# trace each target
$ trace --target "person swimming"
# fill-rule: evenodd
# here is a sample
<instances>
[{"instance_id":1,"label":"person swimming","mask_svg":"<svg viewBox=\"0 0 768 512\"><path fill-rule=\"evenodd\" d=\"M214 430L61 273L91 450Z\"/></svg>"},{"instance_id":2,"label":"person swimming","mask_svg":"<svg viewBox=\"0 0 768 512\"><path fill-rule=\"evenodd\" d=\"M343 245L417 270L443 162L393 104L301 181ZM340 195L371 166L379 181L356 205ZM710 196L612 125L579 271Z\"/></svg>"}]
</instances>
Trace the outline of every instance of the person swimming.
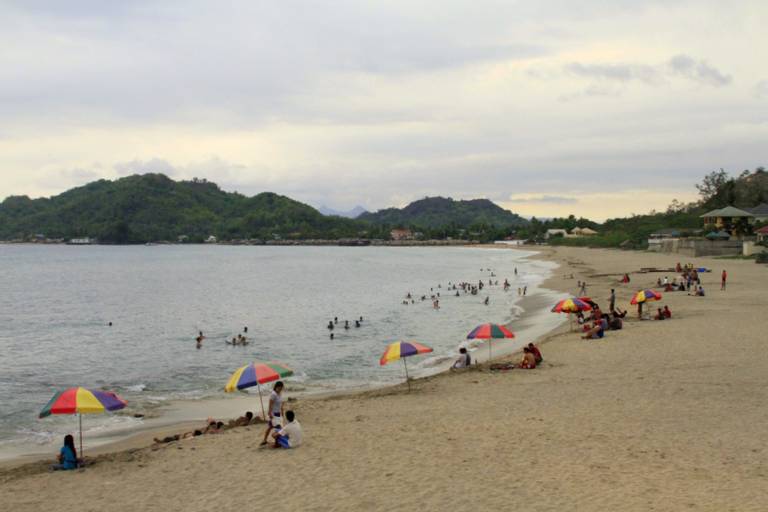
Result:
<instances>
[{"instance_id":1,"label":"person swimming","mask_svg":"<svg viewBox=\"0 0 768 512\"><path fill-rule=\"evenodd\" d=\"M355 327L358 328L360 327L360 322L359 320L355 320Z\"/></svg>"},{"instance_id":2,"label":"person swimming","mask_svg":"<svg viewBox=\"0 0 768 512\"><path fill-rule=\"evenodd\" d=\"M334 329L334 325L333 321L329 321L327 327L329 330L333 330Z\"/></svg>"},{"instance_id":3,"label":"person swimming","mask_svg":"<svg viewBox=\"0 0 768 512\"><path fill-rule=\"evenodd\" d=\"M349 321L347 320L345 320L344 328L347 329L349 329L350 328Z\"/></svg>"}]
</instances>

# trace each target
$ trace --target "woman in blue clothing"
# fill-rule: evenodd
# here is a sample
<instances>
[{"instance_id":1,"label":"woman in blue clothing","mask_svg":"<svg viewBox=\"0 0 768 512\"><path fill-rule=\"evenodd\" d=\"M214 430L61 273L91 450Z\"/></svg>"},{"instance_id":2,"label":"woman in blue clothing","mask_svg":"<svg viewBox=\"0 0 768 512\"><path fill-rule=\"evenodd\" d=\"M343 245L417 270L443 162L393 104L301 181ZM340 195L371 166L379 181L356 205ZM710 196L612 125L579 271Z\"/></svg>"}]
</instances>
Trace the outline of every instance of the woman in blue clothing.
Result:
<instances>
[{"instance_id":1,"label":"woman in blue clothing","mask_svg":"<svg viewBox=\"0 0 768 512\"><path fill-rule=\"evenodd\" d=\"M66 435L64 439L64 445L61 449L60 453L58 457L59 463L53 466L53 470L68 470L77 469L78 465L77 452L74 443L74 439L72 435Z\"/></svg>"}]
</instances>

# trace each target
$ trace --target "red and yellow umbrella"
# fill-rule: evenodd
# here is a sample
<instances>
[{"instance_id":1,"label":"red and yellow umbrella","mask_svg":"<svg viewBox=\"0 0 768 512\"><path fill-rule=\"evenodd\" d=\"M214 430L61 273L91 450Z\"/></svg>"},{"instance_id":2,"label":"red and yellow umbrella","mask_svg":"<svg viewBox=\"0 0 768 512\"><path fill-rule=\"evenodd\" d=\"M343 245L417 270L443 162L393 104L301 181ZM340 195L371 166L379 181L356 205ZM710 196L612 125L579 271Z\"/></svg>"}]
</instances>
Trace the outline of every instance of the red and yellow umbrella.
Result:
<instances>
[{"instance_id":1,"label":"red and yellow umbrella","mask_svg":"<svg viewBox=\"0 0 768 512\"><path fill-rule=\"evenodd\" d=\"M259 394L259 400L262 410L262 417L267 420L264 409L260 389L260 385L293 375L293 370L284 364L270 361L266 362L261 362L257 361L240 368L236 370L230 378L225 387L225 392L232 392L256 386Z\"/></svg>"},{"instance_id":2,"label":"red and yellow umbrella","mask_svg":"<svg viewBox=\"0 0 768 512\"><path fill-rule=\"evenodd\" d=\"M588 311L592 310L592 306L589 303L587 297L580 298L572 297L560 301L552 308L551 312L562 313L575 313L581 311Z\"/></svg>"},{"instance_id":3,"label":"red and yellow umbrella","mask_svg":"<svg viewBox=\"0 0 768 512\"><path fill-rule=\"evenodd\" d=\"M644 302L661 300L662 296L659 292L653 290L647 289L639 292L632 297L630 304L632 305L636 305Z\"/></svg>"},{"instance_id":4,"label":"red and yellow umbrella","mask_svg":"<svg viewBox=\"0 0 768 512\"><path fill-rule=\"evenodd\" d=\"M380 360L380 364L382 366L399 359L403 361L409 392L410 390L410 382L407 369L407 364L405 358L415 355L429 353L434 350L430 347L414 342L397 341L388 345Z\"/></svg>"},{"instance_id":5,"label":"red and yellow umbrella","mask_svg":"<svg viewBox=\"0 0 768 512\"><path fill-rule=\"evenodd\" d=\"M514 333L503 325L487 323L488 324L482 324L473 329L467 336L467 339L481 339L488 340L489 352L489 361L492 355L491 350L491 339L511 339L515 337Z\"/></svg>"},{"instance_id":6,"label":"red and yellow umbrella","mask_svg":"<svg viewBox=\"0 0 768 512\"><path fill-rule=\"evenodd\" d=\"M74 387L57 392L49 401L39 414L39 418L44 418L51 415L72 414L79 414L79 431L80 457L83 453L82 442L82 414L92 414L123 409L128 403L113 392L94 390L81 387Z\"/></svg>"}]
</instances>

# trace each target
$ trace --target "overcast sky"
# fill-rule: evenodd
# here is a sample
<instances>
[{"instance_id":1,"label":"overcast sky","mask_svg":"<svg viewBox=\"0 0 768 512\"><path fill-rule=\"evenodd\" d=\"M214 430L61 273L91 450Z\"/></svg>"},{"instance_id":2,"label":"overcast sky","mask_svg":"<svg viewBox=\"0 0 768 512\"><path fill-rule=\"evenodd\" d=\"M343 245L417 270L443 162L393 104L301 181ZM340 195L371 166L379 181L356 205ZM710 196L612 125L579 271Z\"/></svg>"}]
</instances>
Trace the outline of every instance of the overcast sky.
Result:
<instances>
[{"instance_id":1,"label":"overcast sky","mask_svg":"<svg viewBox=\"0 0 768 512\"><path fill-rule=\"evenodd\" d=\"M48 196L95 179L161 171L176 179L202 177L249 195L269 190L318 206L384 208L433 194L463 198L487 197L524 216L583 215L598 219L665 208L672 199L694 200L696 184L705 173L723 167L734 173L768 164L768 3L764 1L508 0L440 1L198 1L0 0L0 195Z\"/></svg>"}]
</instances>

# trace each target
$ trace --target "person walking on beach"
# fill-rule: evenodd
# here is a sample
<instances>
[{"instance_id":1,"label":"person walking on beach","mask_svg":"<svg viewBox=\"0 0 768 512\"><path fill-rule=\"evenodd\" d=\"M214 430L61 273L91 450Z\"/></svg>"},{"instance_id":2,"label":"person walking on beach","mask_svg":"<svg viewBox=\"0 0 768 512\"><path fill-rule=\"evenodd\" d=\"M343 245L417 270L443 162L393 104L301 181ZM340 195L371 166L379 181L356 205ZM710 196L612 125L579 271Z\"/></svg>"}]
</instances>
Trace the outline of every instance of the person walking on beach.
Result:
<instances>
[{"instance_id":1,"label":"person walking on beach","mask_svg":"<svg viewBox=\"0 0 768 512\"><path fill-rule=\"evenodd\" d=\"M581 286L579 293L580 296L586 296L587 292L587 286L586 282L583 282L582 281Z\"/></svg>"},{"instance_id":2,"label":"person walking on beach","mask_svg":"<svg viewBox=\"0 0 768 512\"><path fill-rule=\"evenodd\" d=\"M611 289L611 292L609 300L610 304L609 311L614 311L615 307L615 299L616 301L615 289Z\"/></svg>"},{"instance_id":3,"label":"person walking on beach","mask_svg":"<svg viewBox=\"0 0 768 512\"><path fill-rule=\"evenodd\" d=\"M726 290L727 272L725 269L722 271L721 278L721 290L724 291Z\"/></svg>"},{"instance_id":4,"label":"person walking on beach","mask_svg":"<svg viewBox=\"0 0 768 512\"><path fill-rule=\"evenodd\" d=\"M283 381L277 381L274 386L270 396L268 411L267 427L261 446L266 445L270 432L282 424L282 419L284 406L283 402L282 393L284 386Z\"/></svg>"}]
</instances>

